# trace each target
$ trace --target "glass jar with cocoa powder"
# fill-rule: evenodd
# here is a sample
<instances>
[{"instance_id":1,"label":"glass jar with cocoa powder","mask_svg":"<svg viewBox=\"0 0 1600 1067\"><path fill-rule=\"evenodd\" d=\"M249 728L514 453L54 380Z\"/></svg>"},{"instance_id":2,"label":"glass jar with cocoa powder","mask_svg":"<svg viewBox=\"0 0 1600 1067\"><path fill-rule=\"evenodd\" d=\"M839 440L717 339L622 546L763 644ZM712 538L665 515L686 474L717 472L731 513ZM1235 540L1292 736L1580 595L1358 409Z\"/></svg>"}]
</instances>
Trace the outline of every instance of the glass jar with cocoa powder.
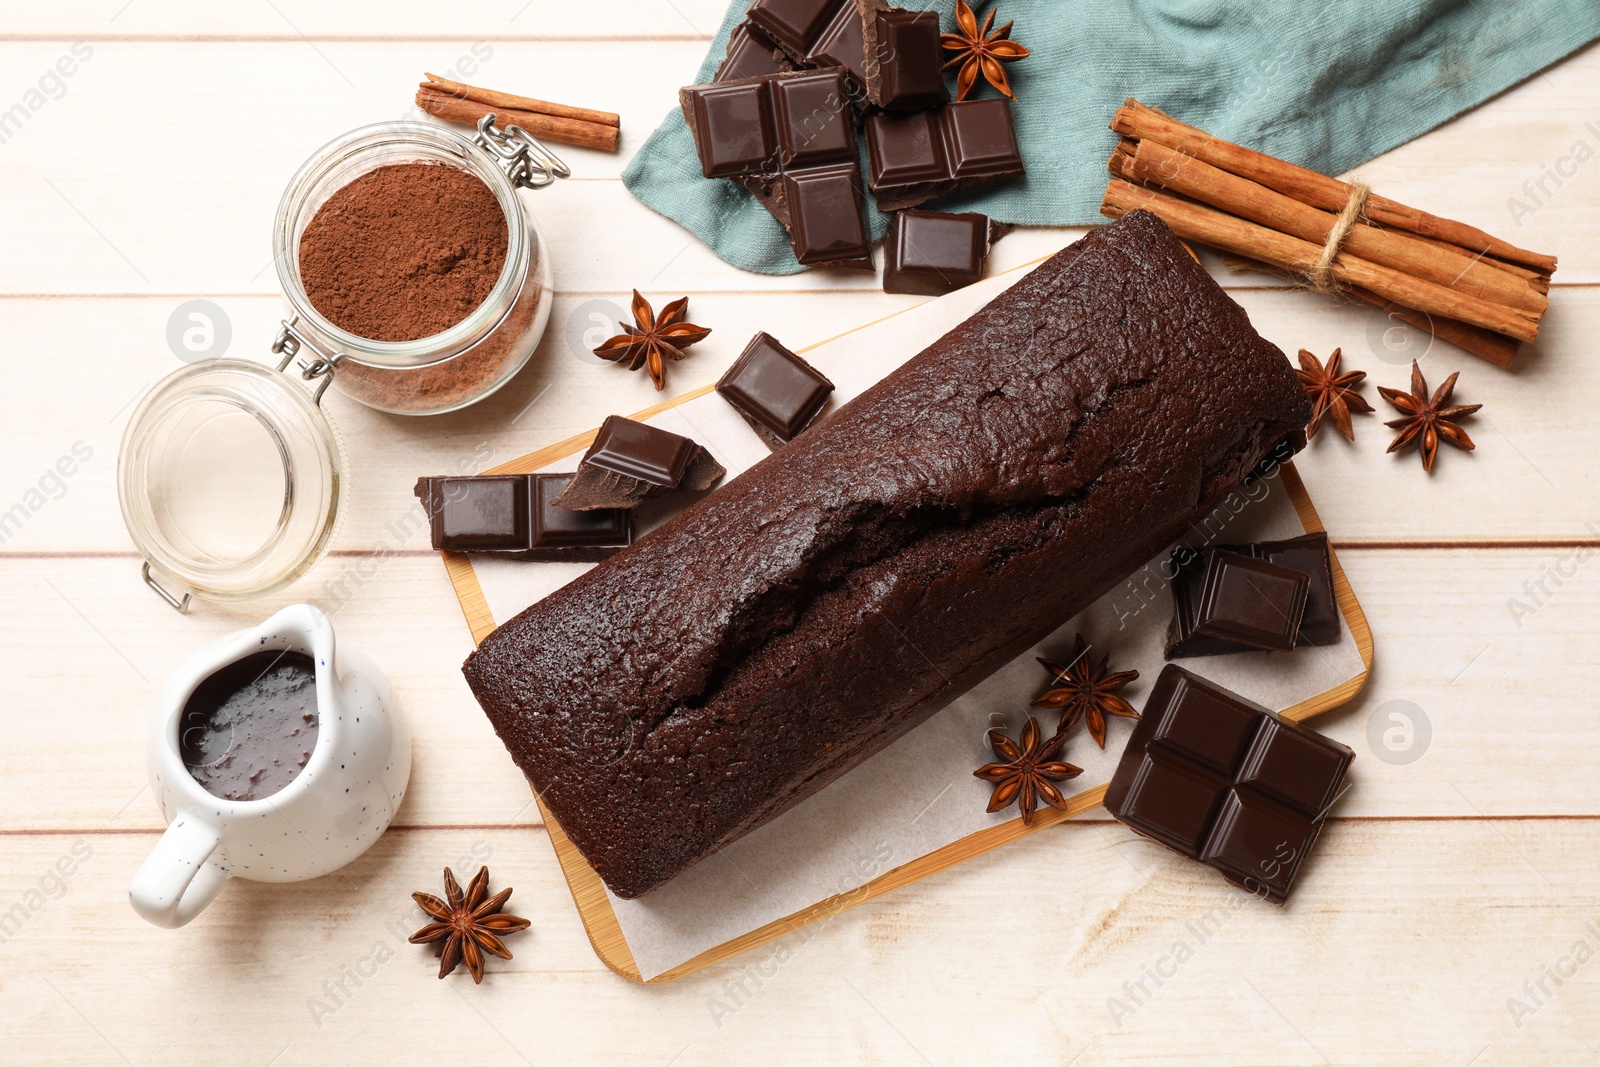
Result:
<instances>
[{"instance_id":1,"label":"glass jar with cocoa powder","mask_svg":"<svg viewBox=\"0 0 1600 1067\"><path fill-rule=\"evenodd\" d=\"M545 329L551 304L549 256L536 222L518 194L518 185L539 186L565 174L564 165L540 147L530 172L524 155L518 180L518 153L537 141L516 141L486 124L474 142L438 126L415 122L386 122L353 130L314 153L291 179L278 208L272 236L277 271L291 314L291 352L306 347L333 369L334 387L367 406L405 415L456 411L500 389L527 362Z\"/></svg>"},{"instance_id":2,"label":"glass jar with cocoa powder","mask_svg":"<svg viewBox=\"0 0 1600 1067\"><path fill-rule=\"evenodd\" d=\"M117 474L125 526L144 561L143 579L174 607L185 611L193 597L222 602L256 599L289 585L321 559L332 540L344 492L345 463L335 427L320 405L329 385L372 407L407 415L453 411L492 394L525 365L545 329L552 297L545 243L516 190L539 187L568 174L560 160L515 126L501 132L489 117L480 123L476 141L425 123L391 122L360 128L326 145L301 167L283 196L274 229L274 255L290 311L271 346L277 365L222 358L193 362L153 385L135 410L124 433Z\"/></svg>"}]
</instances>

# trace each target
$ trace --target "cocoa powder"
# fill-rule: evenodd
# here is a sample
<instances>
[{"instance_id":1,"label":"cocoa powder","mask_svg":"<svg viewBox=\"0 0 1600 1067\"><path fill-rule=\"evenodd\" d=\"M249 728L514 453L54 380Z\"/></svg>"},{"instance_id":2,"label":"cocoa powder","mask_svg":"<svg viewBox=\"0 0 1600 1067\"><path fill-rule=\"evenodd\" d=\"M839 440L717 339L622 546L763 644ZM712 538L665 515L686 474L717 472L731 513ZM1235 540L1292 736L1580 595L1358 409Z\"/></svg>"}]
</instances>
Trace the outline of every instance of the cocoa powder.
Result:
<instances>
[{"instance_id":1,"label":"cocoa powder","mask_svg":"<svg viewBox=\"0 0 1600 1067\"><path fill-rule=\"evenodd\" d=\"M333 194L318 210L299 240L299 276L312 306L332 323L357 336L385 342L411 341L439 334L465 319L486 300L501 273L508 252L508 226L493 192L478 177L448 164L414 162L386 165L359 176Z\"/></svg>"}]
</instances>

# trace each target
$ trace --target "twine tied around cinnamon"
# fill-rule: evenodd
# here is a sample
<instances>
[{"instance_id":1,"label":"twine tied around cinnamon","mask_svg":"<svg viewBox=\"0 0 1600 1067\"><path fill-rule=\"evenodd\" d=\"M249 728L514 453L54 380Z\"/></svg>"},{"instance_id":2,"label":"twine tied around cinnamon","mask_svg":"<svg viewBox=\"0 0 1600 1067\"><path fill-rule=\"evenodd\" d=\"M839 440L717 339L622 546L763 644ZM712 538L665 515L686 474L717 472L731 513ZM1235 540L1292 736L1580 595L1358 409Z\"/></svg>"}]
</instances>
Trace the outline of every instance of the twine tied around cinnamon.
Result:
<instances>
[{"instance_id":1,"label":"twine tied around cinnamon","mask_svg":"<svg viewBox=\"0 0 1600 1067\"><path fill-rule=\"evenodd\" d=\"M1360 182L1351 182L1349 186L1350 192L1345 205L1333 224L1320 255L1308 274L1308 280L1316 290L1325 294L1331 294L1339 291L1333 276L1333 265L1342 244L1361 215L1371 191L1370 186Z\"/></svg>"}]
</instances>

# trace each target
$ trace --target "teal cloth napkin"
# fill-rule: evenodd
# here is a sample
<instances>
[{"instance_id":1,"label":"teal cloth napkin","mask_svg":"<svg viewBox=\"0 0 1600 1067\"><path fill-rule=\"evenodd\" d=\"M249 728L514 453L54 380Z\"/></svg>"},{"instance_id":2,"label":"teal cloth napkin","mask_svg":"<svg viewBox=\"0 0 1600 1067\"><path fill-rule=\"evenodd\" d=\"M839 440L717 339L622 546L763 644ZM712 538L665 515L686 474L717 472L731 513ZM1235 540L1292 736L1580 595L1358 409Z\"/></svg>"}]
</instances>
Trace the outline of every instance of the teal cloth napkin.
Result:
<instances>
[{"instance_id":1,"label":"teal cloth napkin","mask_svg":"<svg viewBox=\"0 0 1600 1067\"><path fill-rule=\"evenodd\" d=\"M1600 35L1600 3L1595 0L994 0L974 5L981 21L996 8L998 25L1015 19L1013 38L1031 49L1032 56L1006 66L1018 102L1014 111L1027 177L940 200L940 209L980 211L1006 222L1041 225L1089 225L1106 221L1098 212L1107 179L1105 162L1116 142L1106 123L1130 95L1209 132L1329 174L1338 174L1421 134L1542 69ZM799 272L783 229L746 190L729 181L702 178L691 134L676 104L626 168L622 181L642 202L684 226L735 267L773 275ZM734 0L706 58L687 84L709 81L750 0ZM899 0L901 7L940 10L944 30L954 29L955 0ZM874 237L882 237L888 219L869 206ZM974 96L996 93L981 82Z\"/></svg>"}]
</instances>

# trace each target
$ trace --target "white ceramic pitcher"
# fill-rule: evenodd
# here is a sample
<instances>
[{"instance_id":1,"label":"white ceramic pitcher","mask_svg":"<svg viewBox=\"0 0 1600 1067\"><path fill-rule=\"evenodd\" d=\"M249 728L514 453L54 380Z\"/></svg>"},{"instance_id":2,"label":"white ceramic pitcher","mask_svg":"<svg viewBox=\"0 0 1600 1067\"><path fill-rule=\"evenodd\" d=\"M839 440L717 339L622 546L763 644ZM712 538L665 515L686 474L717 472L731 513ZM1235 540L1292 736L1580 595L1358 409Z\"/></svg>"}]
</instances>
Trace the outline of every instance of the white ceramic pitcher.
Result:
<instances>
[{"instance_id":1,"label":"white ceramic pitcher","mask_svg":"<svg viewBox=\"0 0 1600 1067\"><path fill-rule=\"evenodd\" d=\"M388 681L366 657L351 649L336 649L334 630L326 614L308 604L288 606L255 628L226 635L190 657L166 685L152 723L149 745L150 785L170 825L131 883L130 899L135 910L153 924L169 928L185 925L208 905L232 876L271 882L297 881L325 875L359 857L391 823L408 783L411 758L409 727L397 708ZM319 723L315 745L304 769L281 791L259 800L231 801L209 794L187 771L181 756L179 732L183 709L197 685L224 667L255 652L278 650L299 651L314 660Z\"/></svg>"}]
</instances>

